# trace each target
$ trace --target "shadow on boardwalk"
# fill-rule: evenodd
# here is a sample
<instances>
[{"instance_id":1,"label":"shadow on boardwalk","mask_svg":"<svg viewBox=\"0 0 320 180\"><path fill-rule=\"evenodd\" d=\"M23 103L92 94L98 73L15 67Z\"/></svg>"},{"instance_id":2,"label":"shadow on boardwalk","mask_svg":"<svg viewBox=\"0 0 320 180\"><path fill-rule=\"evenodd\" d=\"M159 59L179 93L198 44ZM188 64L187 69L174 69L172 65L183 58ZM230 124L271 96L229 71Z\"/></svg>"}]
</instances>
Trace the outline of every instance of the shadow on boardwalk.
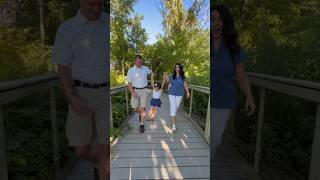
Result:
<instances>
[{"instance_id":1,"label":"shadow on boardwalk","mask_svg":"<svg viewBox=\"0 0 320 180\"><path fill-rule=\"evenodd\" d=\"M177 132L174 134L171 133L171 125L169 113L169 104L167 95L162 95L162 106L158 111L157 117L155 121L145 121L145 132L140 135L139 126L138 114L134 113L130 118L128 123L131 128L124 133L124 135L111 145L110 165L111 165L111 180L130 179L210 179L210 148L202 136L197 131L190 121L188 116L184 112L178 111L177 116ZM213 165L214 170L211 174L216 180L247 180L251 179L241 162L234 154L231 146L226 145L221 148ZM93 173L91 165L84 161L78 161L67 179L89 180L93 179Z\"/></svg>"}]
</instances>

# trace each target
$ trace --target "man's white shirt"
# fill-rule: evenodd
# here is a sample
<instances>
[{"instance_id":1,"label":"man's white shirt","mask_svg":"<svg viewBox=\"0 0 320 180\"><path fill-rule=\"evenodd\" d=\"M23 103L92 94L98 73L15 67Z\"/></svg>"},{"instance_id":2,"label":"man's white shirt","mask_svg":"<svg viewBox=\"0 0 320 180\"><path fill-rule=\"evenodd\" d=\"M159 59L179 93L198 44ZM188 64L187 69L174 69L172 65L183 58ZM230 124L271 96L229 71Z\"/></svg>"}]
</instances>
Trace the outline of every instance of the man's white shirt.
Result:
<instances>
[{"instance_id":1,"label":"man's white shirt","mask_svg":"<svg viewBox=\"0 0 320 180\"><path fill-rule=\"evenodd\" d=\"M147 67L142 65L140 68L138 68L135 66L131 67L128 71L127 76L126 78L128 82L132 83L132 86L138 88L142 88L147 86L148 84L147 75L151 73L152 71Z\"/></svg>"}]
</instances>

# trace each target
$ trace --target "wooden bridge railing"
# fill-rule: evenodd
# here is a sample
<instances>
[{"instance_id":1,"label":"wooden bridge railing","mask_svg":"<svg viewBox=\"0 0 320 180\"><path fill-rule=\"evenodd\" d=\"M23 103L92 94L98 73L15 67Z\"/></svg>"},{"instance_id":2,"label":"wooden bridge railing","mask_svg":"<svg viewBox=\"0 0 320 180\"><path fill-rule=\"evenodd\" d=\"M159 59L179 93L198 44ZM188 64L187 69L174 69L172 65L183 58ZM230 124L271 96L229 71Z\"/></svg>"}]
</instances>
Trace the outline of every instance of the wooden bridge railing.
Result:
<instances>
[{"instance_id":1,"label":"wooden bridge railing","mask_svg":"<svg viewBox=\"0 0 320 180\"><path fill-rule=\"evenodd\" d=\"M196 127L200 133L206 140L209 144L210 140L210 94L210 89L209 87L205 87L193 85L189 85L189 89L191 90L190 100L189 111L188 113L191 118L193 99L193 95L194 91L197 91L209 95L206 118L205 129L204 131L201 129L195 121L193 121L193 123ZM129 102L128 97L128 92L127 85L123 85L121 86L111 87L110 90L111 91L110 94L112 95L116 94L120 92L125 92L126 112L127 116L129 115L129 111L128 102ZM113 127L112 110L111 108L110 111L110 127ZM110 108L112 107L111 104L111 97L110 100ZM162 82L160 81L154 81L160 83Z\"/></svg>"},{"instance_id":2,"label":"wooden bridge railing","mask_svg":"<svg viewBox=\"0 0 320 180\"><path fill-rule=\"evenodd\" d=\"M204 131L198 126L196 122L193 121L195 126L203 137L204 137L208 144L209 142L210 144L210 87L205 87L193 85L189 85L189 89L191 90L190 95L189 111L188 113L191 118L191 116L192 112L194 91L195 91L206 94L209 96L208 99L207 112L206 116L205 127Z\"/></svg>"},{"instance_id":3,"label":"wooden bridge railing","mask_svg":"<svg viewBox=\"0 0 320 180\"><path fill-rule=\"evenodd\" d=\"M128 90L127 85L123 85L121 86L111 87L110 90L110 96L111 96L121 92L125 92L125 96L126 100L125 99L126 105L126 111L125 111L127 116L129 116L129 109L128 102L129 104L128 95ZM113 120L112 107L112 103L111 99L113 98L110 97L110 128L114 127L113 126Z\"/></svg>"},{"instance_id":4,"label":"wooden bridge railing","mask_svg":"<svg viewBox=\"0 0 320 180\"><path fill-rule=\"evenodd\" d=\"M57 76L53 74L47 74L47 75L35 77L28 79L19 80L6 82L0 82L0 180L8 180L7 155L6 150L4 121L5 122L3 111L4 106L9 103L19 100L23 98L37 93L43 91L49 90L50 94L50 113L51 121L53 149L54 157L53 161L55 169L55 173L56 177L60 177L59 156L58 133L57 125L56 110L56 100L54 88L58 87L59 84Z\"/></svg>"},{"instance_id":5,"label":"wooden bridge railing","mask_svg":"<svg viewBox=\"0 0 320 180\"><path fill-rule=\"evenodd\" d=\"M255 73L248 73L249 80L252 85L259 87L259 97L257 131L254 160L254 171L257 175L260 170L260 164L261 148L263 139L262 135L264 123L264 114L266 94L266 90L278 92L300 98L313 102L317 104L317 110L315 124L311 158L309 174L309 180L319 180L320 174L320 83L309 81L299 80L268 75Z\"/></svg>"},{"instance_id":6,"label":"wooden bridge railing","mask_svg":"<svg viewBox=\"0 0 320 180\"><path fill-rule=\"evenodd\" d=\"M57 126L56 109L56 97L54 89L55 88L59 87L59 82L57 77L54 73L41 76L35 77L29 79L25 79L0 83L0 180L7 180L8 176L7 159L5 135L3 108L8 103L16 101L28 96L44 91L50 91L50 113L52 133L54 159L53 159L55 170L55 174L58 178L61 174L60 172L59 157L58 130ZM126 113L128 117L129 111L128 102L129 104L127 85L122 85L124 86L119 86L110 88L110 96L120 92L125 92L126 102ZM191 95L189 111L190 116L192 111L193 92L196 91L208 94L210 93L210 89L207 87L203 87L192 85L188 86L191 90ZM205 131L203 134L202 134L209 143L210 129L210 99L209 97ZM112 112L110 109L110 127L113 127ZM112 107L110 97L110 108Z\"/></svg>"}]
</instances>

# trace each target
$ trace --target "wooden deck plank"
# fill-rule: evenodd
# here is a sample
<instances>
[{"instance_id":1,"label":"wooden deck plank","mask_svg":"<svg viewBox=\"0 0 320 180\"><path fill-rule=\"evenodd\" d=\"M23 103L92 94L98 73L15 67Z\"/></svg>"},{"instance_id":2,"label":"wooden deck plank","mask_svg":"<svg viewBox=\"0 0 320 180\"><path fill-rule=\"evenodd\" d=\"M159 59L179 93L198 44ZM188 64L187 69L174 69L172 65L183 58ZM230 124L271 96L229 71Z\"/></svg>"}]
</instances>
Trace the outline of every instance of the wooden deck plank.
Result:
<instances>
[{"instance_id":1,"label":"wooden deck plank","mask_svg":"<svg viewBox=\"0 0 320 180\"><path fill-rule=\"evenodd\" d=\"M206 157L160 157L162 158L155 157L151 158L147 157L149 158L126 158L112 159L110 163L111 165L111 169L120 168L130 167L141 168L146 167L144 168L155 167L182 167L180 166L187 167L206 166L210 166L210 160Z\"/></svg>"},{"instance_id":2,"label":"wooden deck plank","mask_svg":"<svg viewBox=\"0 0 320 180\"><path fill-rule=\"evenodd\" d=\"M117 144L112 147L114 151L115 150L126 150L151 149L149 150L161 149L170 151L172 149L200 149L209 148L209 146L207 144L203 143L196 143L198 142L193 143L189 142L190 143L167 143L163 142L165 143L158 143L150 144L146 143L140 144Z\"/></svg>"},{"instance_id":3,"label":"wooden deck plank","mask_svg":"<svg viewBox=\"0 0 320 180\"><path fill-rule=\"evenodd\" d=\"M172 143L187 142L185 143L192 142L204 143L206 142L203 138L199 137L193 138L188 138L166 137L159 138L155 137L148 137L150 138L145 137L141 137L136 139L123 138L120 140L119 140L118 144L132 144L140 143L138 144L147 143L159 143L163 142Z\"/></svg>"},{"instance_id":4,"label":"wooden deck plank","mask_svg":"<svg viewBox=\"0 0 320 180\"><path fill-rule=\"evenodd\" d=\"M208 149L188 149L186 150L172 150L169 152L168 152L161 150L151 150L153 151L147 150L141 150L121 151L112 151L111 154L111 158L140 158L151 157L149 158L156 157L185 157L202 156L206 157L210 156L210 153Z\"/></svg>"},{"instance_id":5,"label":"wooden deck plank","mask_svg":"<svg viewBox=\"0 0 320 180\"><path fill-rule=\"evenodd\" d=\"M111 167L111 180L146 179L189 179L206 180L210 179L210 175L216 180L251 180L250 176L243 170L232 152L222 148L217 155L213 165L213 172L210 173L210 148L204 139L192 124L185 114L179 111L177 115L177 133L172 134L170 118L169 114L168 97L162 96L162 106L158 111L157 117L155 121L145 121L145 132L140 135L139 128L139 124L138 114L133 114L128 122L130 127L115 144L111 145L110 163ZM93 170L89 163L78 163L75 167L67 180L91 180L93 176Z\"/></svg>"},{"instance_id":6,"label":"wooden deck plank","mask_svg":"<svg viewBox=\"0 0 320 180\"><path fill-rule=\"evenodd\" d=\"M153 123L155 124L149 124L149 123L145 126L145 130L162 130L160 131L166 130L172 126L169 125L161 125L157 124ZM184 124L180 124L179 126L179 124L175 126L179 127L179 130L185 130L189 129L196 130L192 125L186 124L188 125ZM139 124L137 123L132 127L134 131L139 129ZM152 123L154 122L149 122Z\"/></svg>"},{"instance_id":7,"label":"wooden deck plank","mask_svg":"<svg viewBox=\"0 0 320 180\"><path fill-rule=\"evenodd\" d=\"M159 167L137 168L133 167L125 168L119 168L111 169L111 179L171 179L196 178L200 178L209 179L210 177L210 167L208 166L198 166L196 167Z\"/></svg>"},{"instance_id":8,"label":"wooden deck plank","mask_svg":"<svg viewBox=\"0 0 320 180\"><path fill-rule=\"evenodd\" d=\"M159 137L168 138L175 137L186 138L190 137L191 138L200 137L202 136L198 133L191 133L185 134L187 133L181 133L177 132L176 134L166 133L159 133L155 134L157 133L147 134L129 134L131 135L127 134L123 136L126 138L129 138L134 139L147 137L145 138L154 138Z\"/></svg>"},{"instance_id":9,"label":"wooden deck plank","mask_svg":"<svg viewBox=\"0 0 320 180\"><path fill-rule=\"evenodd\" d=\"M128 122L131 128L111 149L111 179L173 179L171 178L180 179L185 178L209 179L210 175L210 155L209 146L193 126L192 123L178 112L177 117L177 133L172 134L171 129L168 101L166 98L162 98L162 106L158 111L156 121L145 121L145 132L140 135L139 128L139 117L137 113L133 115Z\"/></svg>"}]
</instances>

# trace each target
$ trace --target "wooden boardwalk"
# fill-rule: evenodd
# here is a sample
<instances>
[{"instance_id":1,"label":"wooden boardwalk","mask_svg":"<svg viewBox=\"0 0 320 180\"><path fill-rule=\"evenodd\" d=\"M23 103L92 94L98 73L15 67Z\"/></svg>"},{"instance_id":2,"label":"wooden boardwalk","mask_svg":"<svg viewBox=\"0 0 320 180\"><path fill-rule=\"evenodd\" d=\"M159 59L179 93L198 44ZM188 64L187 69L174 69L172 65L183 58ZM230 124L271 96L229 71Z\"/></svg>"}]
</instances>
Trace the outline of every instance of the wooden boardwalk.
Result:
<instances>
[{"instance_id":1,"label":"wooden boardwalk","mask_svg":"<svg viewBox=\"0 0 320 180\"><path fill-rule=\"evenodd\" d=\"M111 145L111 159L110 163L111 167L111 180L146 179L210 179L210 148L203 138L192 124L186 113L177 111L177 132L173 135L170 129L171 125L169 113L169 104L167 95L162 95L162 106L158 111L157 117L155 121L145 121L145 132L140 135L139 126L138 114L134 113L130 118L128 122L130 128L126 130L121 138L116 142ZM216 180L247 180L251 179L249 174L243 168L243 166L231 150L232 148L226 146L221 148L213 165L214 170L211 174ZM92 166L88 163L83 161L79 161L67 179L92 180L93 176Z\"/></svg>"}]
</instances>

